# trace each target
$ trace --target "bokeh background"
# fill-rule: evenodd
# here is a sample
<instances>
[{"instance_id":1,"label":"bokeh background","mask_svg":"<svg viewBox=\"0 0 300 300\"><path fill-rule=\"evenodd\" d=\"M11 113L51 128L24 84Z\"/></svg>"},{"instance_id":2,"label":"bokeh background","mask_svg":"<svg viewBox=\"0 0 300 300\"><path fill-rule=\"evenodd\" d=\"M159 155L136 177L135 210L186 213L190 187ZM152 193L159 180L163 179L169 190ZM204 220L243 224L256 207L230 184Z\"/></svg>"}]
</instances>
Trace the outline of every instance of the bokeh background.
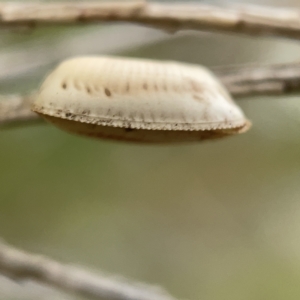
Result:
<instances>
[{"instance_id":1,"label":"bokeh background","mask_svg":"<svg viewBox=\"0 0 300 300\"><path fill-rule=\"evenodd\" d=\"M93 270L100 270L163 286L179 299L231 300L288 299L300 299L300 103L299 96L271 98L265 97L237 100L254 126L248 133L237 137L207 143L179 146L145 146L92 140L67 134L49 125L38 124L21 128L0 129L0 236L10 243L28 250L44 254L65 262L79 264ZM233 64L289 62L300 59L300 43L283 39L246 37L233 35L187 32L171 35L156 30L127 24L75 27L52 27L29 31L18 29L0 32L0 89L2 94L26 92L38 87L44 75L60 61L73 55L110 53L127 56L174 60L205 65L209 67ZM33 284L18 285L0 276L0 299L46 299L47 293L53 292ZM298 1L260 1L250 1L254 4L293 6L300 8ZM51 299L69 299L68 295L56 292Z\"/></svg>"}]
</instances>

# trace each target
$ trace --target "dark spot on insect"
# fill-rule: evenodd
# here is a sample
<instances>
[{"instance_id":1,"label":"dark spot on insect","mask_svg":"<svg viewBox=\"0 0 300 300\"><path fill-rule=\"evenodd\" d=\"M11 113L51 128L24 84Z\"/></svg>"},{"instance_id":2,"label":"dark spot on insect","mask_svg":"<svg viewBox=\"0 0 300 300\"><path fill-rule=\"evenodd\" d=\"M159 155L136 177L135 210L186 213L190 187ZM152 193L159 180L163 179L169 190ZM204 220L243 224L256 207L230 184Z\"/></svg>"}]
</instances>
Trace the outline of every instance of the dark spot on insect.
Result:
<instances>
[{"instance_id":1,"label":"dark spot on insect","mask_svg":"<svg viewBox=\"0 0 300 300\"><path fill-rule=\"evenodd\" d=\"M111 91L107 88L105 88L104 91L106 95L106 96L110 97L112 95Z\"/></svg>"},{"instance_id":2,"label":"dark spot on insect","mask_svg":"<svg viewBox=\"0 0 300 300\"><path fill-rule=\"evenodd\" d=\"M125 132L131 132L135 130L132 128L125 128Z\"/></svg>"},{"instance_id":3,"label":"dark spot on insect","mask_svg":"<svg viewBox=\"0 0 300 300\"><path fill-rule=\"evenodd\" d=\"M72 116L72 114L70 113L65 113L65 116L68 117Z\"/></svg>"},{"instance_id":4,"label":"dark spot on insect","mask_svg":"<svg viewBox=\"0 0 300 300\"><path fill-rule=\"evenodd\" d=\"M192 79L189 79L189 83L191 88L194 92L201 92L203 91L203 87L196 81Z\"/></svg>"},{"instance_id":5,"label":"dark spot on insect","mask_svg":"<svg viewBox=\"0 0 300 300\"><path fill-rule=\"evenodd\" d=\"M76 90L81 90L81 88L79 84L77 83L79 82L74 82L74 86Z\"/></svg>"},{"instance_id":6,"label":"dark spot on insect","mask_svg":"<svg viewBox=\"0 0 300 300\"><path fill-rule=\"evenodd\" d=\"M91 94L91 89L88 87L86 87L86 90L88 94Z\"/></svg>"},{"instance_id":7,"label":"dark spot on insect","mask_svg":"<svg viewBox=\"0 0 300 300\"><path fill-rule=\"evenodd\" d=\"M64 83L62 83L62 87L63 89L67 89L67 85L64 81Z\"/></svg>"},{"instance_id":8,"label":"dark spot on insect","mask_svg":"<svg viewBox=\"0 0 300 300\"><path fill-rule=\"evenodd\" d=\"M144 83L143 85L143 89L146 90L148 89L148 87L147 83Z\"/></svg>"},{"instance_id":9,"label":"dark spot on insect","mask_svg":"<svg viewBox=\"0 0 300 300\"><path fill-rule=\"evenodd\" d=\"M203 101L204 99L199 96L195 94L194 93L193 98L198 101Z\"/></svg>"},{"instance_id":10,"label":"dark spot on insect","mask_svg":"<svg viewBox=\"0 0 300 300\"><path fill-rule=\"evenodd\" d=\"M206 108L203 114L203 116L204 120L208 120L208 112Z\"/></svg>"},{"instance_id":11,"label":"dark spot on insect","mask_svg":"<svg viewBox=\"0 0 300 300\"><path fill-rule=\"evenodd\" d=\"M173 91L178 92L179 90L178 86L176 84L173 88Z\"/></svg>"},{"instance_id":12,"label":"dark spot on insect","mask_svg":"<svg viewBox=\"0 0 300 300\"><path fill-rule=\"evenodd\" d=\"M130 84L128 82L126 86L126 91L129 92L130 90Z\"/></svg>"}]
</instances>

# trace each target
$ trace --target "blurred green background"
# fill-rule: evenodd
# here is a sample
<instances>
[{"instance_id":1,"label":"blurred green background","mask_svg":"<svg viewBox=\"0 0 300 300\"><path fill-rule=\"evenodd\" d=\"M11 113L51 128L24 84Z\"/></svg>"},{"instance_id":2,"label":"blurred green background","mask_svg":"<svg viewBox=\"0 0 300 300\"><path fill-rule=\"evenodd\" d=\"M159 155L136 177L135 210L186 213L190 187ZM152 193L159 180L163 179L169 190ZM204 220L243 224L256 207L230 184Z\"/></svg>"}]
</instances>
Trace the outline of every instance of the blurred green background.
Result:
<instances>
[{"instance_id":1,"label":"blurred green background","mask_svg":"<svg viewBox=\"0 0 300 300\"><path fill-rule=\"evenodd\" d=\"M65 262L74 263L163 286L178 298L187 299L223 300L300 299L300 134L300 101L297 97L260 98L236 99L254 125L250 132L243 135L218 141L180 146L145 146L92 140L67 134L49 125L40 125L0 130L0 236L10 243L28 250L48 255ZM38 87L42 78L59 61L72 55L110 53L136 57L175 60L213 66L249 63L276 63L300 60L300 46L298 42L271 38L256 38L205 33L186 32L171 36L152 29L120 24L111 26L57 27L28 31L18 30L1 32L0 67L0 88L2 93L26 92ZM255 3L273 5L300 5L295 1L258 1ZM10 297L0 281L0 298Z\"/></svg>"}]
</instances>

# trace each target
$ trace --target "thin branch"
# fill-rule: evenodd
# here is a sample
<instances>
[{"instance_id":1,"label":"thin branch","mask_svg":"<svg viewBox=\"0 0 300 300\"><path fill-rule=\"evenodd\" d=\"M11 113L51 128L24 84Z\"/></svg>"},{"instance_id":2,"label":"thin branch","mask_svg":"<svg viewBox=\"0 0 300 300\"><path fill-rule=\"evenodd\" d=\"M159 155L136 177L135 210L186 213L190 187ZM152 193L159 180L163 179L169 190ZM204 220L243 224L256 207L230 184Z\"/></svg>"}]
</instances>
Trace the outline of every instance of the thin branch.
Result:
<instances>
[{"instance_id":1,"label":"thin branch","mask_svg":"<svg viewBox=\"0 0 300 300\"><path fill-rule=\"evenodd\" d=\"M266 66L238 66L230 67L214 68L214 72L223 83L231 94L235 97L241 98L243 97L266 96L276 96L300 93L300 63L295 63L291 64L286 64ZM43 121L36 114L30 111L30 105L34 97L34 93L30 96L15 95L11 96L4 96L0 97L0 126L22 125L34 121Z\"/></svg>"},{"instance_id":2,"label":"thin branch","mask_svg":"<svg viewBox=\"0 0 300 300\"><path fill-rule=\"evenodd\" d=\"M185 3L180 4L174 3L159 3L134 0L133 1L113 2L92 2L68 3L0 3L0 27L6 28L13 26L28 26L32 28L42 25L61 25L119 21L122 22L130 22L159 28L174 32L187 29L236 33L258 36L276 36L285 38L300 39L300 10L295 8L276 8L246 5L232 6L210 5L205 4Z\"/></svg>"},{"instance_id":3,"label":"thin branch","mask_svg":"<svg viewBox=\"0 0 300 300\"><path fill-rule=\"evenodd\" d=\"M67 293L60 290L57 290L43 284L36 282L30 281L26 282L22 282L22 284L19 282L11 280L10 278L2 275L0 275L0 299L4 299L31 300L80 300L75 296Z\"/></svg>"},{"instance_id":4,"label":"thin branch","mask_svg":"<svg viewBox=\"0 0 300 300\"><path fill-rule=\"evenodd\" d=\"M6 128L4 127L19 126L24 124L28 125L37 122L43 122L42 118L41 118L36 114L31 111L30 107L34 97L34 92L33 94L22 96L24 95L10 95L0 96L0 126Z\"/></svg>"},{"instance_id":5,"label":"thin branch","mask_svg":"<svg viewBox=\"0 0 300 300\"><path fill-rule=\"evenodd\" d=\"M0 52L0 81L2 86L13 80L27 78L36 75L37 71L41 74L51 66L71 56L88 55L97 53L100 54L111 54L120 53L124 51L128 51L137 47L143 46L155 43L164 40L171 39L175 36L168 35L162 32L148 28L135 26L128 24L127 26L119 25L108 26L99 30L91 30L78 34L71 34L68 32L55 39L41 38L28 46L20 45L8 48Z\"/></svg>"},{"instance_id":6,"label":"thin branch","mask_svg":"<svg viewBox=\"0 0 300 300\"><path fill-rule=\"evenodd\" d=\"M63 264L46 257L25 252L12 247L4 243L0 243L0 273L15 280L30 280L42 283L51 286L51 287L94 299L117 300L177 300L160 288L146 285L141 283L130 282L124 279L119 279L106 276L102 274L93 274L78 267Z\"/></svg>"},{"instance_id":7,"label":"thin branch","mask_svg":"<svg viewBox=\"0 0 300 300\"><path fill-rule=\"evenodd\" d=\"M296 94L300 92L300 63L295 62L295 63L282 64L266 66L239 66L215 68L213 70L215 74L223 83L234 97L270 96Z\"/></svg>"}]
</instances>

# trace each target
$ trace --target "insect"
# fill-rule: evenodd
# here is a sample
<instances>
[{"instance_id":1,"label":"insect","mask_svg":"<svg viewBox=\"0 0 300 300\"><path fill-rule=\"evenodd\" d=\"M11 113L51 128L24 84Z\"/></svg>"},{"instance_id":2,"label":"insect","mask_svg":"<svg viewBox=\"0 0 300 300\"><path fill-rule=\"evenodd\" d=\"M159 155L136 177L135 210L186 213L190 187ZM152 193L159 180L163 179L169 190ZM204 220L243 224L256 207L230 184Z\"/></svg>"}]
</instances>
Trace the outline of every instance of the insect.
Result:
<instances>
[{"instance_id":1,"label":"insect","mask_svg":"<svg viewBox=\"0 0 300 300\"><path fill-rule=\"evenodd\" d=\"M104 56L91 56L89 57L77 57L69 59L63 62L45 79L33 104L32 109L51 123L64 130L69 132L91 137L130 142L151 143L170 143L193 142L224 137L244 132L250 127L250 123L219 81L204 67L169 61L154 61L150 60Z\"/></svg>"}]
</instances>

